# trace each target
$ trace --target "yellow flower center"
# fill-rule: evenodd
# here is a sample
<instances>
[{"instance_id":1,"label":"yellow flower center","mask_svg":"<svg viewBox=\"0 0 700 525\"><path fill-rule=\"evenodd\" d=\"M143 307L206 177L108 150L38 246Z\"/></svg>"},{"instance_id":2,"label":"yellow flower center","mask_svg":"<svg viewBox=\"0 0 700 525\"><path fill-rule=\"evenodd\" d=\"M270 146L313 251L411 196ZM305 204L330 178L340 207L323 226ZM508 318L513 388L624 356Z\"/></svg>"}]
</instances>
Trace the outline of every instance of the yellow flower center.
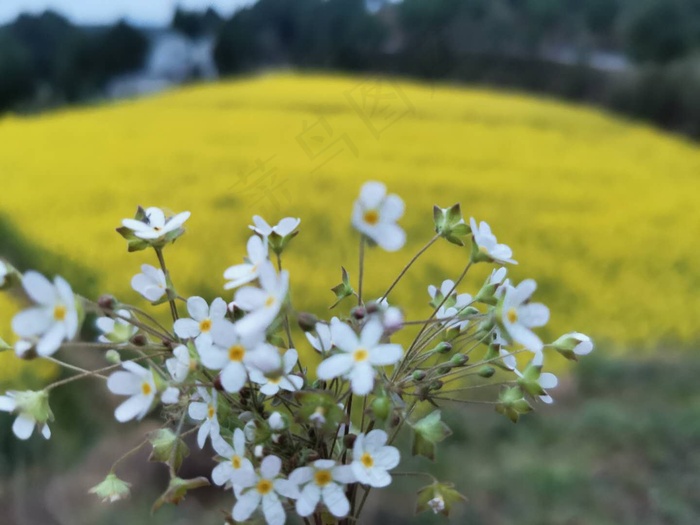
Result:
<instances>
[{"instance_id":1,"label":"yellow flower center","mask_svg":"<svg viewBox=\"0 0 700 525\"><path fill-rule=\"evenodd\" d=\"M216 412L215 408L212 405L208 405L208 419L211 419L215 416Z\"/></svg>"},{"instance_id":2,"label":"yellow flower center","mask_svg":"<svg viewBox=\"0 0 700 525\"><path fill-rule=\"evenodd\" d=\"M353 355L355 362L361 362L367 360L369 356L369 352L365 349L364 348L360 348L355 351Z\"/></svg>"},{"instance_id":3,"label":"yellow flower center","mask_svg":"<svg viewBox=\"0 0 700 525\"><path fill-rule=\"evenodd\" d=\"M269 494L268 493L272 491L273 487L273 483L271 481L264 479L263 479L258 482L256 489L261 495Z\"/></svg>"},{"instance_id":4,"label":"yellow flower center","mask_svg":"<svg viewBox=\"0 0 700 525\"><path fill-rule=\"evenodd\" d=\"M66 318L67 311L66 307L62 305L57 305L59 306L55 306L53 314L54 320L58 321L62 321Z\"/></svg>"},{"instance_id":5,"label":"yellow flower center","mask_svg":"<svg viewBox=\"0 0 700 525\"><path fill-rule=\"evenodd\" d=\"M368 453L366 452L362 455L360 460L364 467L369 468L373 467L374 463L372 456Z\"/></svg>"},{"instance_id":6,"label":"yellow flower center","mask_svg":"<svg viewBox=\"0 0 700 525\"><path fill-rule=\"evenodd\" d=\"M206 319L200 322L200 331L204 333L209 332L212 326L212 323L210 319Z\"/></svg>"},{"instance_id":7,"label":"yellow flower center","mask_svg":"<svg viewBox=\"0 0 700 525\"><path fill-rule=\"evenodd\" d=\"M515 323L518 319L518 314L515 308L510 308L507 312L507 318L510 323Z\"/></svg>"},{"instance_id":8,"label":"yellow flower center","mask_svg":"<svg viewBox=\"0 0 700 525\"><path fill-rule=\"evenodd\" d=\"M265 307L269 307L268 308L273 306L275 302L275 300L274 296L270 295L265 302Z\"/></svg>"},{"instance_id":9,"label":"yellow flower center","mask_svg":"<svg viewBox=\"0 0 700 525\"><path fill-rule=\"evenodd\" d=\"M379 221L379 214L377 210L371 209L373 210L368 210L364 213L363 218L365 222L371 225L376 225Z\"/></svg>"},{"instance_id":10,"label":"yellow flower center","mask_svg":"<svg viewBox=\"0 0 700 525\"><path fill-rule=\"evenodd\" d=\"M489 256L490 256L488 249L483 246L479 246L479 252L484 255Z\"/></svg>"},{"instance_id":11,"label":"yellow flower center","mask_svg":"<svg viewBox=\"0 0 700 525\"><path fill-rule=\"evenodd\" d=\"M231 462L234 469L240 469L242 465L242 461L240 456L236 455L235 454L232 458Z\"/></svg>"},{"instance_id":12,"label":"yellow flower center","mask_svg":"<svg viewBox=\"0 0 700 525\"><path fill-rule=\"evenodd\" d=\"M268 378L268 383L275 385L278 385L281 381L281 376L278 377Z\"/></svg>"},{"instance_id":13,"label":"yellow flower center","mask_svg":"<svg viewBox=\"0 0 700 525\"><path fill-rule=\"evenodd\" d=\"M314 481L318 486L323 487L330 483L332 480L332 476L330 471L326 470L318 470L314 475Z\"/></svg>"},{"instance_id":14,"label":"yellow flower center","mask_svg":"<svg viewBox=\"0 0 700 525\"><path fill-rule=\"evenodd\" d=\"M245 354L245 350L243 346L239 345L235 345L230 347L228 352L230 360L239 362L243 360Z\"/></svg>"},{"instance_id":15,"label":"yellow flower center","mask_svg":"<svg viewBox=\"0 0 700 525\"><path fill-rule=\"evenodd\" d=\"M143 395L149 396L152 392L152 388L151 385L147 382L143 382L141 387Z\"/></svg>"}]
</instances>

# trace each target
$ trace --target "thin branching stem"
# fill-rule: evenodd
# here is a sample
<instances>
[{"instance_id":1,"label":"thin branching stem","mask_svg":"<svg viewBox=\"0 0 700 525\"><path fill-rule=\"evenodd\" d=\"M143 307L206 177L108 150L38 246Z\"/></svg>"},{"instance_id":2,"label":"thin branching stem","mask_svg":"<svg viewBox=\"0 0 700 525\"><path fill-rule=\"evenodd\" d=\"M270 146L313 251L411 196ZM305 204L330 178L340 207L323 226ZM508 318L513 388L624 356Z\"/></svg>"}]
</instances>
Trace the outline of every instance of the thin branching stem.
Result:
<instances>
[{"instance_id":1,"label":"thin branching stem","mask_svg":"<svg viewBox=\"0 0 700 525\"><path fill-rule=\"evenodd\" d=\"M401 271L397 277L382 296L379 302L381 302L386 299L393 289L403 277L413 264L417 261L419 257L429 249L441 236L437 234L424 246L418 251Z\"/></svg>"}]
</instances>

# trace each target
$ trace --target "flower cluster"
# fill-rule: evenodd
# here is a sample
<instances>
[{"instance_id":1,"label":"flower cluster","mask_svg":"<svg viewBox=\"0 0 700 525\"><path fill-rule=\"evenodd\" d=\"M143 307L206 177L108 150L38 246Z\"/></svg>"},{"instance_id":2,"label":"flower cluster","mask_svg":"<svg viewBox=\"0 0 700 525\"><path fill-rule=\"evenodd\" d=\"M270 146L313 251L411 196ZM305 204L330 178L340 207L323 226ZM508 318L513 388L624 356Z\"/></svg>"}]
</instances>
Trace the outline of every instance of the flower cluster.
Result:
<instances>
[{"instance_id":1,"label":"flower cluster","mask_svg":"<svg viewBox=\"0 0 700 525\"><path fill-rule=\"evenodd\" d=\"M154 306L168 303L172 322L166 323L136 307L105 295L95 302L75 295L64 279L50 280L31 270L20 277L22 286L33 306L13 318L18 356L48 358L77 370L65 360L73 347L88 346L104 350L110 366L61 379L40 392L8 392L0 397L0 409L17 415L12 429L19 439L28 439L36 426L47 440L52 416L48 403L50 390L86 376L105 377L108 391L122 398L113 412L117 422L139 421L162 406L165 426L147 438L153 449L152 458L168 465L172 480L153 508L180 501L188 491L210 483L208 478L181 479L178 473L187 451L183 438L192 431L201 450L209 442L216 453L210 479L232 494L231 519L242 522L257 513L270 525L283 525L290 512L319 523L323 514L345 522L358 519L370 491L388 486L402 457L393 442L402 430L412 435L414 453L434 459L437 445L452 433L436 409L419 418L423 408L468 401L466 383L491 388L497 411L515 422L538 401L553 402L549 391L558 385L556 376L543 370L546 353L556 352L573 361L594 348L588 336L573 331L546 345L533 330L548 323L549 309L531 300L537 288L532 279L511 285L505 264L515 264L510 247L498 243L486 222L465 221L458 206L434 209L435 234L379 298L370 300L363 296L361 279L355 288L345 268L341 283L334 288L336 307L351 298L357 303L327 321L294 309L290 299L290 273L283 268L283 255L299 231L300 219L286 218L274 226L255 215L244 261L224 270L222 289L231 294L208 301L200 296L181 297L166 266L165 249L184 234L189 211L170 216L158 207L139 208L134 219L124 219L118 232L126 239L129 251L154 250L159 266L143 264L131 287ZM440 238L464 248L464 270L459 276L428 287L430 310L421 321L406 321L401 308L388 302L389 295L420 256ZM367 245L393 252L403 247L407 237L398 223L404 212L404 202L378 182L365 183L351 211L351 222L360 235L361 254ZM437 481L419 492L418 509L448 513L452 504L464 498L449 485ZM125 498L130 486L115 475L116 463L104 481L90 490L108 502ZM458 291L471 266L481 263L498 265L474 295ZM75 341L83 320L93 320L100 334L96 343ZM295 316L308 344L303 348L294 345ZM412 342L405 346L392 341L396 332L412 332ZM1 263L3 285L11 267ZM320 362L313 367L302 357L311 355ZM365 274L361 255L359 275Z\"/></svg>"}]
</instances>

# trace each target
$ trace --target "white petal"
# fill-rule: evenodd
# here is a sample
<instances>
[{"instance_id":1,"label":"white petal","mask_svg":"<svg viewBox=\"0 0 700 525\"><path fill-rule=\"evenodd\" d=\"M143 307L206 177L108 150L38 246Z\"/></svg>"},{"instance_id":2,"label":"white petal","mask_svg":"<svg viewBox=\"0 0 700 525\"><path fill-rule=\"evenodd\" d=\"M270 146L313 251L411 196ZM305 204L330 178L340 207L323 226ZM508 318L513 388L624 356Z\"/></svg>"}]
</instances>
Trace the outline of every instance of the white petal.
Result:
<instances>
[{"instance_id":1,"label":"white petal","mask_svg":"<svg viewBox=\"0 0 700 525\"><path fill-rule=\"evenodd\" d=\"M360 345L368 349L376 346L379 342L383 334L384 329L381 323L378 319L372 319L366 323L362 330L360 337Z\"/></svg>"},{"instance_id":2,"label":"white petal","mask_svg":"<svg viewBox=\"0 0 700 525\"><path fill-rule=\"evenodd\" d=\"M289 480L281 479L276 479L274 482L275 491L285 497L292 499L296 499L299 497L300 493L297 485Z\"/></svg>"},{"instance_id":3,"label":"white petal","mask_svg":"<svg viewBox=\"0 0 700 525\"><path fill-rule=\"evenodd\" d=\"M116 371L109 376L107 383L108 390L117 395L128 395L130 396L137 393L141 390L142 379L131 373L123 371Z\"/></svg>"},{"instance_id":4,"label":"white petal","mask_svg":"<svg viewBox=\"0 0 700 525\"><path fill-rule=\"evenodd\" d=\"M221 456L230 459L235 453L234 449L221 437L212 440L212 445L215 451Z\"/></svg>"},{"instance_id":5,"label":"white petal","mask_svg":"<svg viewBox=\"0 0 700 525\"><path fill-rule=\"evenodd\" d=\"M169 232L181 227L189 218L191 214L189 211L179 213L168 220L165 230Z\"/></svg>"},{"instance_id":6,"label":"white petal","mask_svg":"<svg viewBox=\"0 0 700 525\"><path fill-rule=\"evenodd\" d=\"M201 402L191 402L188 408L188 413L189 417L195 420L200 421L206 419L208 415L208 404Z\"/></svg>"},{"instance_id":7,"label":"white petal","mask_svg":"<svg viewBox=\"0 0 700 525\"><path fill-rule=\"evenodd\" d=\"M286 520L286 515L283 506L275 492L271 492L262 497L262 509L267 525L284 525Z\"/></svg>"},{"instance_id":8,"label":"white petal","mask_svg":"<svg viewBox=\"0 0 700 525\"><path fill-rule=\"evenodd\" d=\"M277 234L283 237L288 235L294 231L300 223L302 219L296 218L287 217L282 219L275 227L274 229Z\"/></svg>"},{"instance_id":9,"label":"white petal","mask_svg":"<svg viewBox=\"0 0 700 525\"><path fill-rule=\"evenodd\" d=\"M234 300L238 307L245 311L249 311L258 309L264 306L269 294L258 288L250 287L246 287L238 290L236 293Z\"/></svg>"},{"instance_id":10,"label":"white petal","mask_svg":"<svg viewBox=\"0 0 700 525\"><path fill-rule=\"evenodd\" d=\"M214 370L220 370L228 363L229 359L226 351L221 350L210 344L207 345L203 344L202 345L198 339L196 346L201 359L202 364L207 368Z\"/></svg>"},{"instance_id":11,"label":"white petal","mask_svg":"<svg viewBox=\"0 0 700 525\"><path fill-rule=\"evenodd\" d=\"M41 433L43 437L47 440L50 439L51 435L51 431L48 425L49 424L44 424L41 429Z\"/></svg>"},{"instance_id":12,"label":"white petal","mask_svg":"<svg viewBox=\"0 0 700 525\"><path fill-rule=\"evenodd\" d=\"M248 519L257 508L259 505L261 497L259 493L255 490L249 490L249 491L241 495L233 508L232 514L235 521L244 521Z\"/></svg>"},{"instance_id":13,"label":"white petal","mask_svg":"<svg viewBox=\"0 0 700 525\"><path fill-rule=\"evenodd\" d=\"M380 205L386 194L386 186L380 182L370 181L363 185L360 191L359 201L365 209L375 209Z\"/></svg>"},{"instance_id":14,"label":"white petal","mask_svg":"<svg viewBox=\"0 0 700 525\"><path fill-rule=\"evenodd\" d=\"M315 510L321 496L321 491L319 487L313 483L308 483L301 492L299 497L296 502L296 510L299 515L303 517L306 517L312 514Z\"/></svg>"},{"instance_id":15,"label":"white petal","mask_svg":"<svg viewBox=\"0 0 700 525\"><path fill-rule=\"evenodd\" d=\"M356 477L352 469L349 465L340 465L332 468L332 476L334 480L344 484L353 483L357 481Z\"/></svg>"},{"instance_id":16,"label":"white petal","mask_svg":"<svg viewBox=\"0 0 700 525\"><path fill-rule=\"evenodd\" d=\"M16 437L22 440L26 440L30 437L33 432L36 422L34 419L27 415L23 414L19 414L15 420L13 424L12 429Z\"/></svg>"},{"instance_id":17,"label":"white petal","mask_svg":"<svg viewBox=\"0 0 700 525\"><path fill-rule=\"evenodd\" d=\"M53 322L53 318L51 314L46 308L40 307L35 307L20 312L13 317L12 322L12 328L15 333L21 337L28 338L45 333L51 326Z\"/></svg>"},{"instance_id":18,"label":"white petal","mask_svg":"<svg viewBox=\"0 0 700 525\"><path fill-rule=\"evenodd\" d=\"M337 517L342 517L347 515L350 509L349 502L344 491L340 485L331 482L322 489L322 498L324 503L330 512L332 514Z\"/></svg>"},{"instance_id":19,"label":"white petal","mask_svg":"<svg viewBox=\"0 0 700 525\"><path fill-rule=\"evenodd\" d=\"M395 468L400 463L400 454L397 448L389 446L383 447L373 454L373 458L375 466L387 470Z\"/></svg>"},{"instance_id":20,"label":"white petal","mask_svg":"<svg viewBox=\"0 0 700 525\"><path fill-rule=\"evenodd\" d=\"M148 376L152 373L147 369L136 363L132 361L126 361L122 363L122 367L132 373L142 378L146 378Z\"/></svg>"},{"instance_id":21,"label":"white petal","mask_svg":"<svg viewBox=\"0 0 700 525\"><path fill-rule=\"evenodd\" d=\"M254 228L262 234L262 235L267 236L272 232L272 227L261 217L256 214L253 218Z\"/></svg>"},{"instance_id":22,"label":"white petal","mask_svg":"<svg viewBox=\"0 0 700 525\"><path fill-rule=\"evenodd\" d=\"M396 251L402 248L406 241L406 235L404 230L396 224L390 223L380 223L373 229L373 233L369 236L383 249L390 252Z\"/></svg>"},{"instance_id":23,"label":"white petal","mask_svg":"<svg viewBox=\"0 0 700 525\"><path fill-rule=\"evenodd\" d=\"M336 354L326 359L318 365L317 373L317 377L322 380L328 380L345 374L353 367L353 357L348 354Z\"/></svg>"},{"instance_id":24,"label":"white petal","mask_svg":"<svg viewBox=\"0 0 700 525\"><path fill-rule=\"evenodd\" d=\"M194 320L201 321L208 318L209 312L209 307L207 303L203 298L195 296L196 297L190 297L187 301L187 307L188 311Z\"/></svg>"},{"instance_id":25,"label":"white petal","mask_svg":"<svg viewBox=\"0 0 700 525\"><path fill-rule=\"evenodd\" d=\"M147 220L148 225L154 228L162 228L165 224L165 217L164 212L160 208L156 207L148 207L145 211L145 216Z\"/></svg>"},{"instance_id":26,"label":"white petal","mask_svg":"<svg viewBox=\"0 0 700 525\"><path fill-rule=\"evenodd\" d=\"M237 362L232 362L223 369L221 376L221 383L225 390L230 393L235 393L240 391L245 384L247 378L247 374L243 365Z\"/></svg>"},{"instance_id":27,"label":"white petal","mask_svg":"<svg viewBox=\"0 0 700 525\"><path fill-rule=\"evenodd\" d=\"M281 469L282 463L280 458L276 456L271 455L265 457L262 461L260 468L260 472L263 478L268 479L272 479L276 477L279 473Z\"/></svg>"},{"instance_id":28,"label":"white petal","mask_svg":"<svg viewBox=\"0 0 700 525\"><path fill-rule=\"evenodd\" d=\"M309 482L313 479L314 474L314 470L310 467L301 467L296 469L290 474L289 479L291 482L297 485L302 485Z\"/></svg>"},{"instance_id":29,"label":"white petal","mask_svg":"<svg viewBox=\"0 0 700 525\"><path fill-rule=\"evenodd\" d=\"M298 352L294 349L288 349L283 356L283 369L285 374L289 374L293 369L298 359Z\"/></svg>"},{"instance_id":30,"label":"white petal","mask_svg":"<svg viewBox=\"0 0 700 525\"><path fill-rule=\"evenodd\" d=\"M0 396L0 411L11 412L15 410L16 406L16 401L11 397L4 395Z\"/></svg>"},{"instance_id":31,"label":"white petal","mask_svg":"<svg viewBox=\"0 0 700 525\"><path fill-rule=\"evenodd\" d=\"M204 447L210 428L210 421L206 420L200 427L197 434L197 442L200 449Z\"/></svg>"},{"instance_id":32,"label":"white petal","mask_svg":"<svg viewBox=\"0 0 700 525\"><path fill-rule=\"evenodd\" d=\"M40 273L33 271L29 271L24 274L22 282L24 288L28 296L36 303L47 306L53 306L57 299L58 298L56 290L49 280Z\"/></svg>"},{"instance_id":33,"label":"white petal","mask_svg":"<svg viewBox=\"0 0 700 525\"><path fill-rule=\"evenodd\" d=\"M180 393L179 389L174 387L167 387L161 395L161 400L163 404L174 404L178 402Z\"/></svg>"},{"instance_id":34,"label":"white petal","mask_svg":"<svg viewBox=\"0 0 700 525\"><path fill-rule=\"evenodd\" d=\"M508 331L513 339L524 346L524 347L533 352L541 352L543 348L543 344L539 337L525 327L518 324L515 324L508 327Z\"/></svg>"},{"instance_id":35,"label":"white petal","mask_svg":"<svg viewBox=\"0 0 700 525\"><path fill-rule=\"evenodd\" d=\"M376 366L381 366L392 365L398 362L401 358L403 354L403 348L398 344L383 344L369 350L369 362Z\"/></svg>"},{"instance_id":36,"label":"white petal","mask_svg":"<svg viewBox=\"0 0 700 525\"><path fill-rule=\"evenodd\" d=\"M240 428L236 428L233 434L233 441L234 449L236 453L242 456L246 454L245 443L245 433Z\"/></svg>"},{"instance_id":37,"label":"white petal","mask_svg":"<svg viewBox=\"0 0 700 525\"><path fill-rule=\"evenodd\" d=\"M352 328L345 323L340 321L331 323L331 337L335 345L339 348L347 352L351 352L357 349L359 345L359 340Z\"/></svg>"},{"instance_id":38,"label":"white petal","mask_svg":"<svg viewBox=\"0 0 700 525\"><path fill-rule=\"evenodd\" d=\"M516 304L520 304L524 302L530 298L536 290L537 286L535 281L531 279L528 279L523 281L510 291L509 298L512 302Z\"/></svg>"},{"instance_id":39,"label":"white petal","mask_svg":"<svg viewBox=\"0 0 700 525\"><path fill-rule=\"evenodd\" d=\"M221 463L215 467L212 471L212 480L215 484L220 486L225 484L230 481L232 476L234 472L234 469L230 461L226 461Z\"/></svg>"},{"instance_id":40,"label":"white petal","mask_svg":"<svg viewBox=\"0 0 700 525\"><path fill-rule=\"evenodd\" d=\"M122 422L130 421L138 416L142 412L148 409L150 403L146 403L147 399L141 395L137 395L131 397L124 402L116 409L114 414L117 421Z\"/></svg>"},{"instance_id":41,"label":"white petal","mask_svg":"<svg viewBox=\"0 0 700 525\"><path fill-rule=\"evenodd\" d=\"M380 217L383 222L395 222L403 216L405 207L402 199L396 195L392 194L387 196L382 205L380 211Z\"/></svg>"},{"instance_id":42,"label":"white petal","mask_svg":"<svg viewBox=\"0 0 700 525\"><path fill-rule=\"evenodd\" d=\"M182 339L194 338L200 334L200 323L192 319L186 318L178 319L174 324L174 330L178 337Z\"/></svg>"},{"instance_id":43,"label":"white petal","mask_svg":"<svg viewBox=\"0 0 700 525\"><path fill-rule=\"evenodd\" d=\"M550 389L555 388L558 384L558 378L554 374L550 373L541 373L540 377L538 382L542 388L546 389Z\"/></svg>"},{"instance_id":44,"label":"white petal","mask_svg":"<svg viewBox=\"0 0 700 525\"><path fill-rule=\"evenodd\" d=\"M96 326L102 333L108 334L114 331L115 320L108 317L101 317L96 320Z\"/></svg>"},{"instance_id":45,"label":"white petal","mask_svg":"<svg viewBox=\"0 0 700 525\"><path fill-rule=\"evenodd\" d=\"M380 429L375 429L363 436L364 449L375 452L384 446L388 438L386 432Z\"/></svg>"},{"instance_id":46,"label":"white petal","mask_svg":"<svg viewBox=\"0 0 700 525\"><path fill-rule=\"evenodd\" d=\"M366 362L356 364L350 372L349 377L353 393L357 395L366 395L370 393L374 385L374 370L370 364Z\"/></svg>"},{"instance_id":47,"label":"white petal","mask_svg":"<svg viewBox=\"0 0 700 525\"><path fill-rule=\"evenodd\" d=\"M59 348L66 335L65 326L61 323L55 323L41 338L38 343L36 348L39 355L44 357L49 356L56 352Z\"/></svg>"},{"instance_id":48,"label":"white petal","mask_svg":"<svg viewBox=\"0 0 700 525\"><path fill-rule=\"evenodd\" d=\"M550 313L548 308L544 305L540 303L534 303L532 304L528 304L523 306L518 309L518 322L527 327L539 327L543 326L548 322Z\"/></svg>"}]
</instances>

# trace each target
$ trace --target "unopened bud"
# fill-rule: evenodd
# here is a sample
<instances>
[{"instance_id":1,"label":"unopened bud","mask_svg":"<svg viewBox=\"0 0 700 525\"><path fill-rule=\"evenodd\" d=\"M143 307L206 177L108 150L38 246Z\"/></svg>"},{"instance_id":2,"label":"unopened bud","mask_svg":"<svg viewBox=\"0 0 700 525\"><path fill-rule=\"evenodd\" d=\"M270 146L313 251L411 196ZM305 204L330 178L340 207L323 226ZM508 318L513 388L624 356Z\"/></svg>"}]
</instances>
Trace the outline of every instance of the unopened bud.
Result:
<instances>
[{"instance_id":1,"label":"unopened bud","mask_svg":"<svg viewBox=\"0 0 700 525\"><path fill-rule=\"evenodd\" d=\"M450 359L450 363L454 366L464 366L469 360L469 356L468 356L464 354L456 354Z\"/></svg>"},{"instance_id":2,"label":"unopened bud","mask_svg":"<svg viewBox=\"0 0 700 525\"><path fill-rule=\"evenodd\" d=\"M111 349L106 352L105 357L108 362L112 364L120 364L121 362L121 358L119 352L113 349Z\"/></svg>"},{"instance_id":3,"label":"unopened bud","mask_svg":"<svg viewBox=\"0 0 700 525\"><path fill-rule=\"evenodd\" d=\"M366 310L367 314L373 314L378 312L379 310L379 305L377 302L373 301L366 304Z\"/></svg>"},{"instance_id":4,"label":"unopened bud","mask_svg":"<svg viewBox=\"0 0 700 525\"><path fill-rule=\"evenodd\" d=\"M425 372L421 370L417 370L413 372L412 377L413 380L418 382L424 380L426 376L426 372Z\"/></svg>"},{"instance_id":5,"label":"unopened bud","mask_svg":"<svg viewBox=\"0 0 700 525\"><path fill-rule=\"evenodd\" d=\"M394 415L391 420L391 427L395 428L396 427L401 423L401 419L399 415L395 414Z\"/></svg>"},{"instance_id":6,"label":"unopened bud","mask_svg":"<svg viewBox=\"0 0 700 525\"><path fill-rule=\"evenodd\" d=\"M130 341L133 345L138 346L146 346L148 343L147 337L143 334L138 333L132 337Z\"/></svg>"},{"instance_id":7,"label":"unopened bud","mask_svg":"<svg viewBox=\"0 0 700 525\"><path fill-rule=\"evenodd\" d=\"M433 391L435 390L439 390L443 387L444 383L440 380L435 380L431 382L429 386L429 390Z\"/></svg>"},{"instance_id":8,"label":"unopened bud","mask_svg":"<svg viewBox=\"0 0 700 525\"><path fill-rule=\"evenodd\" d=\"M99 297L97 302L100 307L105 310L113 310L117 307L117 302L115 297L109 294L104 294Z\"/></svg>"},{"instance_id":9,"label":"unopened bud","mask_svg":"<svg viewBox=\"0 0 700 525\"><path fill-rule=\"evenodd\" d=\"M318 318L314 315L310 313L306 312L302 312L298 314L297 321L300 328L305 332L309 332L314 330L316 325L318 322Z\"/></svg>"},{"instance_id":10,"label":"unopened bud","mask_svg":"<svg viewBox=\"0 0 700 525\"><path fill-rule=\"evenodd\" d=\"M357 438L358 437L354 434L349 434L344 437L343 441L345 448L350 449L352 449Z\"/></svg>"},{"instance_id":11,"label":"unopened bud","mask_svg":"<svg viewBox=\"0 0 700 525\"><path fill-rule=\"evenodd\" d=\"M441 366L437 369L437 371L438 375L442 375L446 374L450 372L452 367L448 364L445 365Z\"/></svg>"},{"instance_id":12,"label":"unopened bud","mask_svg":"<svg viewBox=\"0 0 700 525\"><path fill-rule=\"evenodd\" d=\"M484 366L479 369L478 374L480 376L484 378L490 378L495 374L495 370L493 367L489 366Z\"/></svg>"},{"instance_id":13,"label":"unopened bud","mask_svg":"<svg viewBox=\"0 0 700 525\"><path fill-rule=\"evenodd\" d=\"M437 345L434 350L437 353L443 354L448 353L453 349L452 344L446 341L444 341Z\"/></svg>"},{"instance_id":14,"label":"unopened bud","mask_svg":"<svg viewBox=\"0 0 700 525\"><path fill-rule=\"evenodd\" d=\"M223 385L222 384L220 375L218 375L213 379L213 384L214 388L218 391L224 391Z\"/></svg>"},{"instance_id":15,"label":"unopened bud","mask_svg":"<svg viewBox=\"0 0 700 525\"><path fill-rule=\"evenodd\" d=\"M356 306L358 307L354 307L351 311L351 315L354 319L359 320L361 320L365 318L367 314L367 311L365 307L361 306Z\"/></svg>"}]
</instances>

